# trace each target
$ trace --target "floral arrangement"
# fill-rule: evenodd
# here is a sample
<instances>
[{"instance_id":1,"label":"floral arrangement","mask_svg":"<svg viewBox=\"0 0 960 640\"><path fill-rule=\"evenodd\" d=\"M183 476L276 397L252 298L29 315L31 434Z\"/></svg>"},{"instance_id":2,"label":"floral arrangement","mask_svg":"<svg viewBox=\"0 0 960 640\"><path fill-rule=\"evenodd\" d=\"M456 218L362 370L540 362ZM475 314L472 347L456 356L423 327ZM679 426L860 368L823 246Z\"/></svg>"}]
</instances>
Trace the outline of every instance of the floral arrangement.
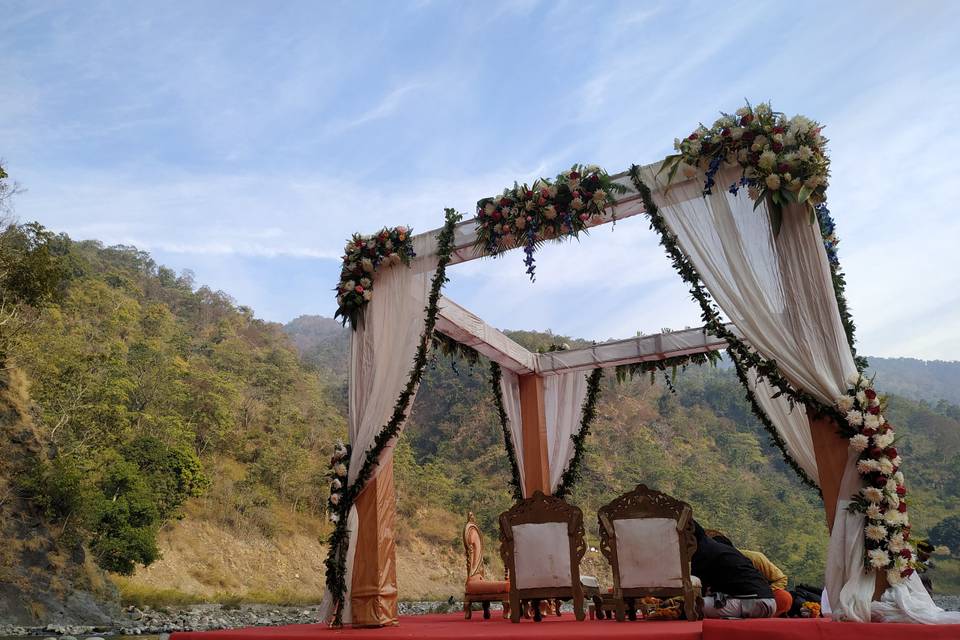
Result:
<instances>
[{"instance_id":1,"label":"floral arrangement","mask_svg":"<svg viewBox=\"0 0 960 640\"><path fill-rule=\"evenodd\" d=\"M901 469L902 459L895 445L894 428L884 419L885 398L879 396L873 388L873 381L858 373L853 375L848 381L851 386L847 393L836 400L836 408L845 414L850 447L859 453L857 469L866 484L851 500L849 511L865 514L865 565L869 568L886 571L888 583L894 586L912 574L918 567L914 545L909 541L911 528L907 512L906 489Z\"/></svg>"},{"instance_id":2,"label":"floral arrangement","mask_svg":"<svg viewBox=\"0 0 960 640\"><path fill-rule=\"evenodd\" d=\"M799 616L805 618L817 618L821 617L821 605L815 602L807 601L802 604Z\"/></svg>"},{"instance_id":3,"label":"floral arrangement","mask_svg":"<svg viewBox=\"0 0 960 640\"><path fill-rule=\"evenodd\" d=\"M337 310L334 317L341 318L344 325L349 321L355 330L361 321L364 308L372 300L375 271L383 264L395 265L402 263L408 266L411 259L415 257L411 237L411 228L403 226L392 228L385 228L373 235L354 234L345 246L339 283L336 289Z\"/></svg>"},{"instance_id":4,"label":"floral arrangement","mask_svg":"<svg viewBox=\"0 0 960 640\"><path fill-rule=\"evenodd\" d=\"M574 165L571 169L558 175L554 180L538 179L532 186L515 184L512 188L505 189L500 196L482 199L477 204L476 226L478 250L494 256L519 244L524 246L526 271L531 280L535 280L535 263L534 254L538 245L544 241L578 235L592 219L596 224L606 208L615 203L614 194L627 192L627 187L614 182L607 173L595 165Z\"/></svg>"},{"instance_id":5,"label":"floral arrangement","mask_svg":"<svg viewBox=\"0 0 960 640\"><path fill-rule=\"evenodd\" d=\"M733 114L723 114L709 129L702 124L685 139L676 139L674 145L678 153L666 157L660 171L668 170L668 183L672 181L679 170L686 178L692 178L701 170L705 173L704 196L711 194L716 185L715 176L723 165L738 166L743 170L740 180L725 188L735 196L741 187L747 187L749 197L758 203L766 201L774 233L778 234L781 226L783 207L790 203L805 204L812 223L815 219L814 206L825 201L829 172L829 160L825 151L827 140L821 136L822 125L799 114L789 119L782 113L773 111L769 102L753 107L748 103Z\"/></svg>"},{"instance_id":6,"label":"floral arrangement","mask_svg":"<svg viewBox=\"0 0 960 640\"><path fill-rule=\"evenodd\" d=\"M350 456L350 447L338 441L334 446L334 451L330 463L330 470L327 475L331 478L330 491L327 508L330 521L337 524L341 518L344 503L343 498L343 490L347 482L348 468Z\"/></svg>"}]
</instances>

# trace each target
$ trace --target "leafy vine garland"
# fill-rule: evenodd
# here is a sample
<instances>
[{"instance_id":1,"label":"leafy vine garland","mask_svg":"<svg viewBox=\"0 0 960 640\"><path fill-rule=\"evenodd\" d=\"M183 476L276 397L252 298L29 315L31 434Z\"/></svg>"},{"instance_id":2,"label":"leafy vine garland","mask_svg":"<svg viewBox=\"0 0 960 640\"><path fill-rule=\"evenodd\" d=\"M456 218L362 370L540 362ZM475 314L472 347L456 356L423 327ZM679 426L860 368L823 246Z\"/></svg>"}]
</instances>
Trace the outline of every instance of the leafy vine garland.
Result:
<instances>
[{"instance_id":1,"label":"leafy vine garland","mask_svg":"<svg viewBox=\"0 0 960 640\"><path fill-rule=\"evenodd\" d=\"M626 192L626 187L613 181L605 171L595 165L574 165L571 169L558 175L553 181L541 177L531 186L514 183L514 187L505 189L501 195L478 200L476 215L476 250L494 257L520 243L524 246L526 271L532 282L535 278L534 252L544 240L558 240L585 232L588 221L597 216L602 216L606 207L615 204L614 194Z\"/></svg>"},{"instance_id":2,"label":"leafy vine garland","mask_svg":"<svg viewBox=\"0 0 960 640\"><path fill-rule=\"evenodd\" d=\"M500 423L511 470L511 480L512 494L515 501L523 500L523 488L520 471L519 463L516 456L516 449L513 443L507 414L504 405L501 386L502 372L499 363L490 361L490 383L494 397L494 402Z\"/></svg>"},{"instance_id":3,"label":"leafy vine garland","mask_svg":"<svg viewBox=\"0 0 960 640\"><path fill-rule=\"evenodd\" d=\"M672 357L655 361L645 361L616 366L616 380L621 383L627 380L645 374L649 374L651 384L655 383L655 375L658 371L663 373L664 381L670 392L675 393L673 382L678 372L684 370L691 364L699 365L710 364L714 367L720 359L720 354L714 350L705 352ZM667 369L672 370L668 374Z\"/></svg>"},{"instance_id":4,"label":"leafy vine garland","mask_svg":"<svg viewBox=\"0 0 960 640\"><path fill-rule=\"evenodd\" d=\"M587 391L581 409L580 429L570 437L574 444L574 454L561 476L557 489L553 492L554 496L562 499L566 497L572 489L573 485L579 480L582 474L582 461L585 451L585 441L596 415L596 407L601 391L601 383L603 376L603 368L597 367L591 372L587 382Z\"/></svg>"},{"instance_id":5,"label":"leafy vine garland","mask_svg":"<svg viewBox=\"0 0 960 640\"><path fill-rule=\"evenodd\" d=\"M416 391L421 381L428 358L428 349L437 319L439 299L443 285L448 281L446 270L452 255L455 226L463 217L453 209L445 209L445 223L438 237L437 250L438 262L431 286L425 311L425 327L420 337L407 384L398 397L391 417L375 437L372 445L365 454L355 481L344 489L341 504L341 513L346 514L372 476L387 445L399 434ZM334 613L333 626L342 626L342 617L346 587L346 559L349 534L346 517L340 517L329 540L328 555L325 562L326 572L326 585L333 599Z\"/></svg>"},{"instance_id":6,"label":"leafy vine garland","mask_svg":"<svg viewBox=\"0 0 960 640\"><path fill-rule=\"evenodd\" d=\"M339 283L336 289L336 299L338 307L333 318L341 318L344 325L348 322L354 330L360 325L366 305L372 300L375 271L383 264L404 264L409 266L411 259L415 257L411 237L412 230L408 227L400 226L393 228L384 228L378 233L371 235L354 234L345 246Z\"/></svg>"}]
</instances>

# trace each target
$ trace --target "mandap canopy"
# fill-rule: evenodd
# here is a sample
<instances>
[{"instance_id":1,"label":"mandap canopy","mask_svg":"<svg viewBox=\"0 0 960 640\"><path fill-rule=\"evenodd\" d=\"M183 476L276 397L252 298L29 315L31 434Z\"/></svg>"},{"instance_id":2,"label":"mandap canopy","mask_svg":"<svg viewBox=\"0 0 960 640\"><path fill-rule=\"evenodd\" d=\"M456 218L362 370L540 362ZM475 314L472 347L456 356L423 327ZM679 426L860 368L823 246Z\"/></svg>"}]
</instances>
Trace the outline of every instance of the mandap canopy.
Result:
<instances>
[{"instance_id":1,"label":"mandap canopy","mask_svg":"<svg viewBox=\"0 0 960 640\"><path fill-rule=\"evenodd\" d=\"M934 605L915 573L918 562L910 536L905 485L892 428L883 417L884 403L861 373L866 363L855 355L852 324L845 303L831 216L825 205L829 163L819 125L799 115L789 119L764 104L745 107L675 142L676 153L662 162L610 176L596 166L575 166L555 179L515 186L478 203L476 218L465 221L449 208L442 229L414 236L403 226L368 236L355 235L347 244L337 296L339 316L352 325L349 407L349 446L335 455L330 508L336 526L329 545L325 610L335 624L380 625L397 621L392 448L403 427L432 347L471 350L488 357L517 499L538 490L563 496L574 482L603 367L634 372L705 360L725 348L735 365L755 411L797 473L821 492L831 533L826 572L827 589L835 619L861 621L960 622L960 614L945 613ZM578 235L591 227L644 214L702 312L703 328L606 343L583 349L533 354L441 294L449 265L522 247L528 276L535 278L535 251L539 243Z\"/></svg>"}]
</instances>

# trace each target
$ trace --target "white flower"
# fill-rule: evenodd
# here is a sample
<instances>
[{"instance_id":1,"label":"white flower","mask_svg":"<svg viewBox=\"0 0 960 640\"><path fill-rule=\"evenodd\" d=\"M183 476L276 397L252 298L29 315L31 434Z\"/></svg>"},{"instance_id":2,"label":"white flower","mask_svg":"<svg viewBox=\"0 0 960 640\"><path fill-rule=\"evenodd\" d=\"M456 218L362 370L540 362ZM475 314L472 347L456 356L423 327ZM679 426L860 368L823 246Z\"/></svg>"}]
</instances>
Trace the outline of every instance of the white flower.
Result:
<instances>
[{"instance_id":1,"label":"white flower","mask_svg":"<svg viewBox=\"0 0 960 640\"><path fill-rule=\"evenodd\" d=\"M894 492L890 493L887 499L888 505L890 508L895 509L899 506L900 502L900 498L899 498L894 489Z\"/></svg>"},{"instance_id":2,"label":"white flower","mask_svg":"<svg viewBox=\"0 0 960 640\"><path fill-rule=\"evenodd\" d=\"M864 417L864 427L876 429L880 426L879 419L877 415L867 413Z\"/></svg>"},{"instance_id":3,"label":"white flower","mask_svg":"<svg viewBox=\"0 0 960 640\"><path fill-rule=\"evenodd\" d=\"M858 427L863 424L863 414L858 411L849 411L846 415L846 419L848 423L852 426Z\"/></svg>"},{"instance_id":4,"label":"white flower","mask_svg":"<svg viewBox=\"0 0 960 640\"><path fill-rule=\"evenodd\" d=\"M881 414L879 416L879 423L881 426L885 424L887 422L886 421L885 417Z\"/></svg>"},{"instance_id":5,"label":"white flower","mask_svg":"<svg viewBox=\"0 0 960 640\"><path fill-rule=\"evenodd\" d=\"M369 302L372 300L373 294L372 290L365 290L362 295L363 295L363 299L367 302Z\"/></svg>"},{"instance_id":6,"label":"white flower","mask_svg":"<svg viewBox=\"0 0 960 640\"><path fill-rule=\"evenodd\" d=\"M343 483L338 479L336 478L335 477L331 483L331 490L333 491L337 491L343 487Z\"/></svg>"},{"instance_id":7,"label":"white flower","mask_svg":"<svg viewBox=\"0 0 960 640\"><path fill-rule=\"evenodd\" d=\"M361 261L362 270L368 273L372 272L374 269L372 261L368 258L363 258Z\"/></svg>"},{"instance_id":8,"label":"white flower","mask_svg":"<svg viewBox=\"0 0 960 640\"><path fill-rule=\"evenodd\" d=\"M858 434L850 438L850 447L856 451L861 452L865 450L869 445L869 438L862 434Z\"/></svg>"},{"instance_id":9,"label":"white flower","mask_svg":"<svg viewBox=\"0 0 960 640\"><path fill-rule=\"evenodd\" d=\"M906 545L902 533L894 533L890 538L888 542L888 547L891 552L895 553L899 553Z\"/></svg>"},{"instance_id":10,"label":"white flower","mask_svg":"<svg viewBox=\"0 0 960 640\"><path fill-rule=\"evenodd\" d=\"M743 127L733 127L731 130L731 138L734 140L740 140L742 137L745 130Z\"/></svg>"},{"instance_id":11,"label":"white flower","mask_svg":"<svg viewBox=\"0 0 960 640\"><path fill-rule=\"evenodd\" d=\"M797 140L795 134L789 131L784 137L783 144L789 147L796 146Z\"/></svg>"},{"instance_id":12,"label":"white flower","mask_svg":"<svg viewBox=\"0 0 960 640\"><path fill-rule=\"evenodd\" d=\"M899 471L898 471L893 475L893 479L895 483L899 484L903 484L905 479L903 473ZM895 491L895 486L894 489Z\"/></svg>"},{"instance_id":13,"label":"white flower","mask_svg":"<svg viewBox=\"0 0 960 640\"><path fill-rule=\"evenodd\" d=\"M365 277L360 280L360 285L366 288L370 287L372 283L370 279Z\"/></svg>"},{"instance_id":14,"label":"white flower","mask_svg":"<svg viewBox=\"0 0 960 640\"><path fill-rule=\"evenodd\" d=\"M850 375L847 379L847 383L852 387L857 387L861 379L861 373L855 373Z\"/></svg>"},{"instance_id":15,"label":"white flower","mask_svg":"<svg viewBox=\"0 0 960 640\"><path fill-rule=\"evenodd\" d=\"M354 290L356 286L356 282L353 280L348 280L345 284L344 282L343 290L346 291L352 291Z\"/></svg>"},{"instance_id":16,"label":"white flower","mask_svg":"<svg viewBox=\"0 0 960 640\"><path fill-rule=\"evenodd\" d=\"M772 114L772 110L769 104L762 103L757 106L755 110L757 115L761 117L770 117Z\"/></svg>"},{"instance_id":17,"label":"white flower","mask_svg":"<svg viewBox=\"0 0 960 640\"><path fill-rule=\"evenodd\" d=\"M892 479L888 479L884 489L891 494L895 494L896 490L897 484L896 480L891 478Z\"/></svg>"},{"instance_id":18,"label":"white flower","mask_svg":"<svg viewBox=\"0 0 960 640\"><path fill-rule=\"evenodd\" d=\"M337 476L344 477L347 475L347 467L342 462L334 466L334 472Z\"/></svg>"},{"instance_id":19,"label":"white flower","mask_svg":"<svg viewBox=\"0 0 960 640\"><path fill-rule=\"evenodd\" d=\"M607 196L606 192L601 189L597 189L593 195L593 199L595 203L601 206L605 204Z\"/></svg>"},{"instance_id":20,"label":"white flower","mask_svg":"<svg viewBox=\"0 0 960 640\"><path fill-rule=\"evenodd\" d=\"M767 187L774 191L779 190L781 181L779 176L776 174L771 174L766 177L765 182Z\"/></svg>"},{"instance_id":21,"label":"white flower","mask_svg":"<svg viewBox=\"0 0 960 640\"><path fill-rule=\"evenodd\" d=\"M866 475L870 473L879 469L879 464L877 461L869 459L866 459L858 461L857 466L857 471L862 475Z\"/></svg>"},{"instance_id":22,"label":"white flower","mask_svg":"<svg viewBox=\"0 0 960 640\"><path fill-rule=\"evenodd\" d=\"M742 117L747 115L751 113L751 109L747 105L736 110L736 112L735 112L737 116Z\"/></svg>"},{"instance_id":23,"label":"white flower","mask_svg":"<svg viewBox=\"0 0 960 640\"><path fill-rule=\"evenodd\" d=\"M734 126L735 122L730 116L724 116L715 121L714 125L713 125L715 129L719 129L726 128Z\"/></svg>"},{"instance_id":24,"label":"white flower","mask_svg":"<svg viewBox=\"0 0 960 640\"><path fill-rule=\"evenodd\" d=\"M867 517L872 520L880 520L883 514L881 512L879 505L875 504L872 504L867 508L866 513Z\"/></svg>"},{"instance_id":25,"label":"white flower","mask_svg":"<svg viewBox=\"0 0 960 640\"><path fill-rule=\"evenodd\" d=\"M870 525L864 528L865 534L868 539L875 541L883 540L887 536L887 531L885 527L878 525Z\"/></svg>"},{"instance_id":26,"label":"white flower","mask_svg":"<svg viewBox=\"0 0 960 640\"><path fill-rule=\"evenodd\" d=\"M543 209L543 213L544 217L551 220L557 217L557 213L555 207L552 205L548 205Z\"/></svg>"},{"instance_id":27,"label":"white flower","mask_svg":"<svg viewBox=\"0 0 960 640\"><path fill-rule=\"evenodd\" d=\"M589 164L584 168L584 172L589 175L590 174L598 173L601 171L600 167L594 164Z\"/></svg>"},{"instance_id":28,"label":"white flower","mask_svg":"<svg viewBox=\"0 0 960 640\"><path fill-rule=\"evenodd\" d=\"M887 577L887 581L891 586L895 586L901 583L904 579L901 574L901 570L894 568L896 569L891 569L886 572Z\"/></svg>"},{"instance_id":29,"label":"white flower","mask_svg":"<svg viewBox=\"0 0 960 640\"><path fill-rule=\"evenodd\" d=\"M767 171L772 170L776 163L777 157L773 151L764 151L761 155L758 161L758 166Z\"/></svg>"},{"instance_id":30,"label":"white flower","mask_svg":"<svg viewBox=\"0 0 960 640\"><path fill-rule=\"evenodd\" d=\"M905 514L899 512L896 508L889 509L884 515L884 518L888 524L895 526L902 523L905 516Z\"/></svg>"},{"instance_id":31,"label":"white flower","mask_svg":"<svg viewBox=\"0 0 960 640\"><path fill-rule=\"evenodd\" d=\"M874 435L873 439L876 446L882 449L887 448L893 441L895 436L891 431L887 431L887 432Z\"/></svg>"},{"instance_id":32,"label":"white flower","mask_svg":"<svg viewBox=\"0 0 960 640\"><path fill-rule=\"evenodd\" d=\"M894 465L889 458L885 457L881 457L879 461L879 469L882 474L888 476L892 474Z\"/></svg>"},{"instance_id":33,"label":"white flower","mask_svg":"<svg viewBox=\"0 0 960 640\"><path fill-rule=\"evenodd\" d=\"M339 516L337 513L334 513L330 514L329 518L331 522L335 523L339 522Z\"/></svg>"},{"instance_id":34,"label":"white flower","mask_svg":"<svg viewBox=\"0 0 960 640\"><path fill-rule=\"evenodd\" d=\"M341 494L339 493L331 493L330 498L329 496L330 503L334 505L338 505L340 502L341 498Z\"/></svg>"},{"instance_id":35,"label":"white flower","mask_svg":"<svg viewBox=\"0 0 960 640\"><path fill-rule=\"evenodd\" d=\"M845 395L838 398L835 403L839 410L843 412L847 412L853 409L854 404L854 400L850 395Z\"/></svg>"},{"instance_id":36,"label":"white flower","mask_svg":"<svg viewBox=\"0 0 960 640\"><path fill-rule=\"evenodd\" d=\"M867 400L865 393L865 391L861 390L856 393L856 398L860 405L865 408Z\"/></svg>"},{"instance_id":37,"label":"white flower","mask_svg":"<svg viewBox=\"0 0 960 640\"><path fill-rule=\"evenodd\" d=\"M898 455L897 456L893 458L891 462L894 466L899 468L902 464L902 456Z\"/></svg>"},{"instance_id":38,"label":"white flower","mask_svg":"<svg viewBox=\"0 0 960 640\"><path fill-rule=\"evenodd\" d=\"M872 567L880 569L887 567L890 562L890 558L887 552L882 549L872 549L868 553L869 560Z\"/></svg>"},{"instance_id":39,"label":"white flower","mask_svg":"<svg viewBox=\"0 0 960 640\"><path fill-rule=\"evenodd\" d=\"M875 503L879 503L883 498L883 494L881 490L874 487L867 487L862 490L862 496L870 502Z\"/></svg>"}]
</instances>

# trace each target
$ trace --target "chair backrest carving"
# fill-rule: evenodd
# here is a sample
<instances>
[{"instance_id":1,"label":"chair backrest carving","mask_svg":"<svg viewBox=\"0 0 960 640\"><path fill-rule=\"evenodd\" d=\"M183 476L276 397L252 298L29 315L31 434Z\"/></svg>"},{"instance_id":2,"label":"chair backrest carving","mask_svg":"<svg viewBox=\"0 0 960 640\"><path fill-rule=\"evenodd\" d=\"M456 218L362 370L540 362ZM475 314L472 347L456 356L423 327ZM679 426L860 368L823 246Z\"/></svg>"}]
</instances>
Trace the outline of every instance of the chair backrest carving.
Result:
<instances>
[{"instance_id":1,"label":"chair backrest carving","mask_svg":"<svg viewBox=\"0 0 960 640\"><path fill-rule=\"evenodd\" d=\"M466 579L469 581L476 576L481 579L485 578L483 562L483 544L482 537L473 512L469 512L463 533L463 542L465 551L467 575Z\"/></svg>"},{"instance_id":2,"label":"chair backrest carving","mask_svg":"<svg viewBox=\"0 0 960 640\"><path fill-rule=\"evenodd\" d=\"M692 512L688 504L640 484L633 490L617 498L597 511L600 528L600 549L611 565L614 575L615 590L638 588L642 589L690 587L690 560L696 549Z\"/></svg>"},{"instance_id":3,"label":"chair backrest carving","mask_svg":"<svg viewBox=\"0 0 960 640\"><path fill-rule=\"evenodd\" d=\"M533 496L519 502L500 516L500 528L501 556L516 589L546 589L579 586L579 564L586 551L582 512L578 507L569 504L563 500L537 491Z\"/></svg>"}]
</instances>

